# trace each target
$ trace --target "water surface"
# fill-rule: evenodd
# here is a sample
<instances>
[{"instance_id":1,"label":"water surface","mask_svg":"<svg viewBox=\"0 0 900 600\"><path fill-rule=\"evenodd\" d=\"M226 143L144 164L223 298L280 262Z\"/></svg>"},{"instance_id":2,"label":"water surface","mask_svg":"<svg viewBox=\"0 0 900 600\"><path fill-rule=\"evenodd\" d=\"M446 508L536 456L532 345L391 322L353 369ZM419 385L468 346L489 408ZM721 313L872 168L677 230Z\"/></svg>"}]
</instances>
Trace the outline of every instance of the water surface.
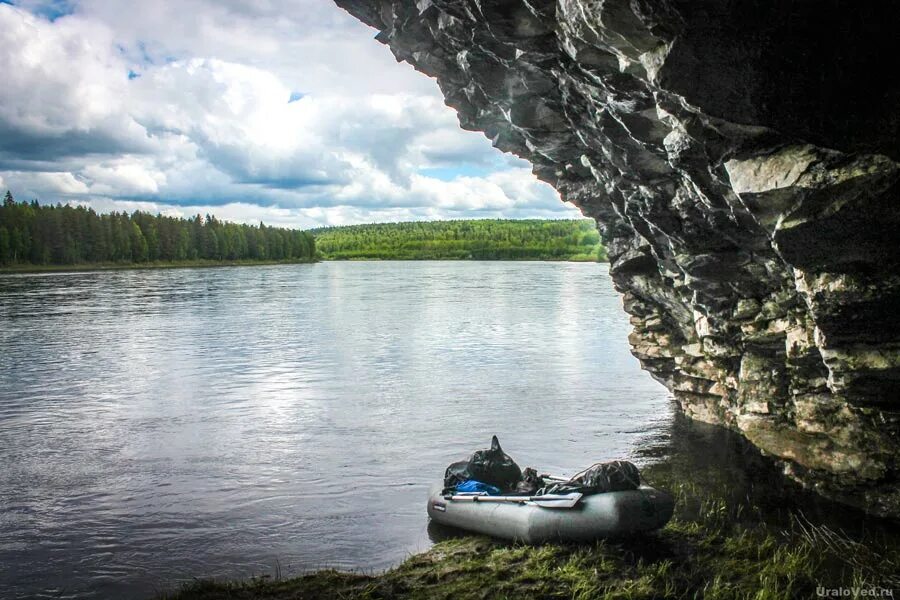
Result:
<instances>
[{"instance_id":1,"label":"water surface","mask_svg":"<svg viewBox=\"0 0 900 600\"><path fill-rule=\"evenodd\" d=\"M643 461L641 453L667 435L672 416L666 390L642 371L627 349L628 321L603 264L468 262L374 262L303 265L0 276L0 598L143 596L195 577L239 577L279 570L286 575L320 567L383 569L430 545L424 507L428 487L439 480L445 466L498 435L507 451L522 465L563 473L618 456Z\"/></svg>"}]
</instances>

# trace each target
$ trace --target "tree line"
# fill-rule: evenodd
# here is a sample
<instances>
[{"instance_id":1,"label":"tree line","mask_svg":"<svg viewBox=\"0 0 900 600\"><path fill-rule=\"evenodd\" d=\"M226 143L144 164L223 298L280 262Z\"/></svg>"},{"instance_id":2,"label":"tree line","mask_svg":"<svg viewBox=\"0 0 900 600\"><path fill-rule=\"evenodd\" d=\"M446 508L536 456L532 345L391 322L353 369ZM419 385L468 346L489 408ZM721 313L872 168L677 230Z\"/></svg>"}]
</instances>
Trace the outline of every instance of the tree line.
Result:
<instances>
[{"instance_id":1,"label":"tree line","mask_svg":"<svg viewBox=\"0 0 900 600\"><path fill-rule=\"evenodd\" d=\"M194 260L221 261L288 261L313 260L316 255L315 239L311 234L298 230L224 222L211 215L198 215L185 219L137 211L130 214L119 212L99 214L90 208L58 204L42 205L36 201L17 203L8 190L0 209L0 265L65 265L99 263L125 263L176 262Z\"/></svg>"},{"instance_id":2,"label":"tree line","mask_svg":"<svg viewBox=\"0 0 900 600\"><path fill-rule=\"evenodd\" d=\"M332 227L310 230L316 237L317 247L323 258L333 260L398 259L551 260L606 261L606 253L593 220L517 220L484 219L478 220L411 222Z\"/></svg>"}]
</instances>

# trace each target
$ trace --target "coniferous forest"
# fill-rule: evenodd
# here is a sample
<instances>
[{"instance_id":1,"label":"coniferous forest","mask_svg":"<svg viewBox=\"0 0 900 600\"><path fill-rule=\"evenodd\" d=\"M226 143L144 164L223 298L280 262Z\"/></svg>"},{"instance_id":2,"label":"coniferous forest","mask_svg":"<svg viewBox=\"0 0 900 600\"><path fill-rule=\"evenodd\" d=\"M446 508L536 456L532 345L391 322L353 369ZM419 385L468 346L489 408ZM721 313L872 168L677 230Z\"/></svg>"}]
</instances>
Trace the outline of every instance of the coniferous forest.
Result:
<instances>
[{"instance_id":1,"label":"coniferous forest","mask_svg":"<svg viewBox=\"0 0 900 600\"><path fill-rule=\"evenodd\" d=\"M323 258L333 260L392 259L399 260L420 259L535 260L606 261L606 253L593 220L511 220L484 219L468 220L390 223L323 228L311 230L315 235L317 247Z\"/></svg>"},{"instance_id":2,"label":"coniferous forest","mask_svg":"<svg viewBox=\"0 0 900 600\"><path fill-rule=\"evenodd\" d=\"M118 212L100 214L84 206L40 204L36 201L18 203L8 191L0 207L0 266L5 268L80 265L155 265L232 262L300 262L323 258L327 260L436 260L459 259L486 260L551 260L606 261L605 249L592 220L509 220L491 219L392 223L328 227L306 231L224 222L211 215L181 218L136 211L132 213Z\"/></svg>"},{"instance_id":3,"label":"coniferous forest","mask_svg":"<svg viewBox=\"0 0 900 600\"><path fill-rule=\"evenodd\" d=\"M40 204L36 201L18 203L8 191L0 208L0 265L47 265L177 263L192 261L296 261L312 260L316 257L315 239L308 233L297 230L223 222L210 215L203 217L199 215L186 219L140 212L99 214L92 209L79 206Z\"/></svg>"}]
</instances>

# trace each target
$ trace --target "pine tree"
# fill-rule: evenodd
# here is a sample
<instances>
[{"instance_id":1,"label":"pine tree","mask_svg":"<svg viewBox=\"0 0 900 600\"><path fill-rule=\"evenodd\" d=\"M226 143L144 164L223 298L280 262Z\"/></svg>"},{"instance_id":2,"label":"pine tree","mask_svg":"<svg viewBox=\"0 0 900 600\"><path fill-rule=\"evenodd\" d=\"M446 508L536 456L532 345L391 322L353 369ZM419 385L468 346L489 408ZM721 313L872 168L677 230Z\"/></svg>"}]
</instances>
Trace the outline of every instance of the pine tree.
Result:
<instances>
[{"instance_id":1,"label":"pine tree","mask_svg":"<svg viewBox=\"0 0 900 600\"><path fill-rule=\"evenodd\" d=\"M135 262L145 262L148 258L148 244L138 224L132 221L131 226L131 246L132 260Z\"/></svg>"},{"instance_id":2,"label":"pine tree","mask_svg":"<svg viewBox=\"0 0 900 600\"><path fill-rule=\"evenodd\" d=\"M11 241L11 237L6 227L0 226L0 264L6 264L12 261Z\"/></svg>"}]
</instances>

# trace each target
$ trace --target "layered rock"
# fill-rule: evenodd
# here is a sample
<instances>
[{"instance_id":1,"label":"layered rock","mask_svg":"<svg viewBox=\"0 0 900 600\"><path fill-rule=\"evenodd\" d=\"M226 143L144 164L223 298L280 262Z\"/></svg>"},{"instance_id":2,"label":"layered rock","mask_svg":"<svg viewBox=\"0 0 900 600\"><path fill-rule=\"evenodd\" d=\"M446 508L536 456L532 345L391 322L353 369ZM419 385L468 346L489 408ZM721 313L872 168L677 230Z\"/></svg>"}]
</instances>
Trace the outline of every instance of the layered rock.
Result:
<instances>
[{"instance_id":1,"label":"layered rock","mask_svg":"<svg viewBox=\"0 0 900 600\"><path fill-rule=\"evenodd\" d=\"M645 369L671 389L681 409L690 417L736 429L763 450L782 460L787 473L810 487L879 514L900 516L900 251L900 88L893 28L897 17L888 3L688 0L337 0L338 4L374 28L398 58L437 79L448 105L457 110L462 128L484 132L496 147L531 161L535 174L597 221L608 247L611 274L635 329L628 339Z\"/></svg>"}]
</instances>

